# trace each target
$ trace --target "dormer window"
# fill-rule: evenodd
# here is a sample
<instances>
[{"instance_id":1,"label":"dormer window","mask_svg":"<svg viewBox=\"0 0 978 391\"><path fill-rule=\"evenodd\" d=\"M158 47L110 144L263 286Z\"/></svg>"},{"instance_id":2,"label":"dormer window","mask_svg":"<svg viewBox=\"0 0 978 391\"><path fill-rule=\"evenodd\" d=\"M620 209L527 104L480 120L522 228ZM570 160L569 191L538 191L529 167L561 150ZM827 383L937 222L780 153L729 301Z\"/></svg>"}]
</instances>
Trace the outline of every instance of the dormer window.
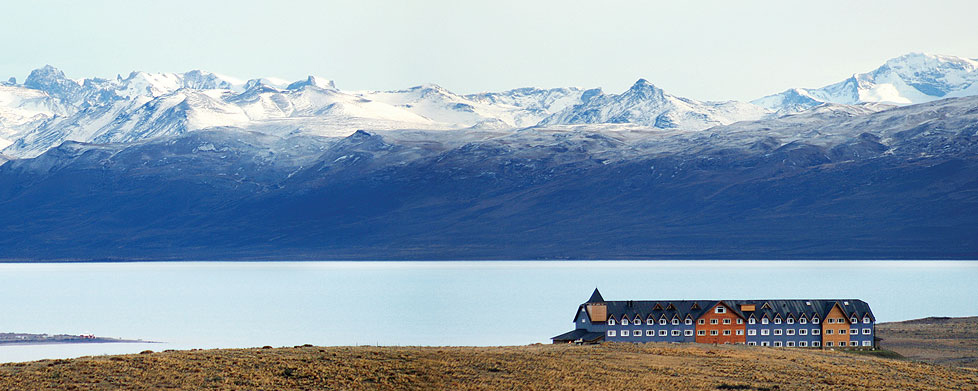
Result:
<instances>
[{"instance_id":1,"label":"dormer window","mask_svg":"<svg viewBox=\"0 0 978 391\"><path fill-rule=\"evenodd\" d=\"M653 325L655 324L655 320L651 317L647 319L646 322L647 325Z\"/></svg>"},{"instance_id":2,"label":"dormer window","mask_svg":"<svg viewBox=\"0 0 978 391\"><path fill-rule=\"evenodd\" d=\"M636 325L640 325L642 324L641 320L637 315L635 319L634 317L633 324Z\"/></svg>"},{"instance_id":3,"label":"dormer window","mask_svg":"<svg viewBox=\"0 0 978 391\"><path fill-rule=\"evenodd\" d=\"M775 318L774 320L774 324L781 324L782 322L780 318Z\"/></svg>"},{"instance_id":4,"label":"dormer window","mask_svg":"<svg viewBox=\"0 0 978 391\"><path fill-rule=\"evenodd\" d=\"M762 318L761 323L764 324L768 324L769 322L770 321L766 318Z\"/></svg>"},{"instance_id":5,"label":"dormer window","mask_svg":"<svg viewBox=\"0 0 978 391\"><path fill-rule=\"evenodd\" d=\"M678 325L680 324L680 320L678 318L674 318L672 321L672 325Z\"/></svg>"},{"instance_id":6,"label":"dormer window","mask_svg":"<svg viewBox=\"0 0 978 391\"><path fill-rule=\"evenodd\" d=\"M693 320L690 318L686 318L685 321L685 325L691 325L693 324Z\"/></svg>"},{"instance_id":7,"label":"dormer window","mask_svg":"<svg viewBox=\"0 0 978 391\"><path fill-rule=\"evenodd\" d=\"M624 318L621 320L621 324L626 326L629 325L629 321L628 318Z\"/></svg>"},{"instance_id":8,"label":"dormer window","mask_svg":"<svg viewBox=\"0 0 978 391\"><path fill-rule=\"evenodd\" d=\"M616 323L615 319L613 318L609 318L608 321L608 325L615 325Z\"/></svg>"},{"instance_id":9,"label":"dormer window","mask_svg":"<svg viewBox=\"0 0 978 391\"><path fill-rule=\"evenodd\" d=\"M801 317L800 319L799 317L799 323L801 324L805 324L807 323L807 319L805 317Z\"/></svg>"},{"instance_id":10,"label":"dormer window","mask_svg":"<svg viewBox=\"0 0 978 391\"><path fill-rule=\"evenodd\" d=\"M858 323L858 319L855 317L853 317L850 319L851 323L855 324Z\"/></svg>"},{"instance_id":11,"label":"dormer window","mask_svg":"<svg viewBox=\"0 0 978 391\"><path fill-rule=\"evenodd\" d=\"M863 323L870 323L871 321L869 317L864 317L863 319Z\"/></svg>"},{"instance_id":12,"label":"dormer window","mask_svg":"<svg viewBox=\"0 0 978 391\"><path fill-rule=\"evenodd\" d=\"M726 312L725 309L726 311L725 307L721 306L717 306L715 310L715 313L720 314L722 314Z\"/></svg>"},{"instance_id":13,"label":"dormer window","mask_svg":"<svg viewBox=\"0 0 978 391\"><path fill-rule=\"evenodd\" d=\"M748 321L748 323L753 325L754 323L755 325L756 321L752 316Z\"/></svg>"},{"instance_id":14,"label":"dormer window","mask_svg":"<svg viewBox=\"0 0 978 391\"><path fill-rule=\"evenodd\" d=\"M667 324L667 320L665 318L661 318L663 319L660 319L659 324L661 325L665 325Z\"/></svg>"},{"instance_id":15,"label":"dormer window","mask_svg":"<svg viewBox=\"0 0 978 391\"><path fill-rule=\"evenodd\" d=\"M794 324L794 319L792 318L787 318L786 321L787 324Z\"/></svg>"},{"instance_id":16,"label":"dormer window","mask_svg":"<svg viewBox=\"0 0 978 391\"><path fill-rule=\"evenodd\" d=\"M816 317L812 319L812 323L815 324L819 324L819 318Z\"/></svg>"}]
</instances>

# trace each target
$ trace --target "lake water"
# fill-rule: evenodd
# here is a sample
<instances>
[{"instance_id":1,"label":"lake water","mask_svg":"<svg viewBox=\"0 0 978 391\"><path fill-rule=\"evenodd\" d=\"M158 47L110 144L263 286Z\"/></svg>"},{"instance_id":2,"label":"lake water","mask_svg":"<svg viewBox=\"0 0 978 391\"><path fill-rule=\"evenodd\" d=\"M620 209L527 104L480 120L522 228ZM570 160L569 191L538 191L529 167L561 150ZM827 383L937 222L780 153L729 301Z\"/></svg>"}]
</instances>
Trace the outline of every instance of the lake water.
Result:
<instances>
[{"instance_id":1,"label":"lake water","mask_svg":"<svg viewBox=\"0 0 978 391\"><path fill-rule=\"evenodd\" d=\"M314 345L512 345L549 342L549 337L571 330L574 311L598 286L607 300L645 299L860 298L870 303L879 321L895 321L930 316L978 316L978 262L914 261L665 261L495 262L321 262L0 264L0 332L88 334L166 342L159 344L111 344L0 346L0 362L171 349Z\"/></svg>"}]
</instances>

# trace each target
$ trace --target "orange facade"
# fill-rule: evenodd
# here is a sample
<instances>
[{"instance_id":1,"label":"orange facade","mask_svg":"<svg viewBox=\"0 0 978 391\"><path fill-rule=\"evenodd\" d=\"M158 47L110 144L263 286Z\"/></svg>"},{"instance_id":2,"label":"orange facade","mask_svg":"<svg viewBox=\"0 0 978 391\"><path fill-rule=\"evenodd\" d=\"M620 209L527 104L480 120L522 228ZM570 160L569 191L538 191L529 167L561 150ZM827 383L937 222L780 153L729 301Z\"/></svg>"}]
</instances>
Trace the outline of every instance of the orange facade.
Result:
<instances>
[{"instance_id":1,"label":"orange facade","mask_svg":"<svg viewBox=\"0 0 978 391\"><path fill-rule=\"evenodd\" d=\"M849 342L850 323L847 317L841 309L837 303L822 321L822 343L823 347L830 348L843 346L847 346Z\"/></svg>"},{"instance_id":2,"label":"orange facade","mask_svg":"<svg viewBox=\"0 0 978 391\"><path fill-rule=\"evenodd\" d=\"M746 324L745 320L724 303L720 302L712 307L707 311L697 320L696 327L696 335L695 342L700 343L722 344L731 343L746 343Z\"/></svg>"}]
</instances>

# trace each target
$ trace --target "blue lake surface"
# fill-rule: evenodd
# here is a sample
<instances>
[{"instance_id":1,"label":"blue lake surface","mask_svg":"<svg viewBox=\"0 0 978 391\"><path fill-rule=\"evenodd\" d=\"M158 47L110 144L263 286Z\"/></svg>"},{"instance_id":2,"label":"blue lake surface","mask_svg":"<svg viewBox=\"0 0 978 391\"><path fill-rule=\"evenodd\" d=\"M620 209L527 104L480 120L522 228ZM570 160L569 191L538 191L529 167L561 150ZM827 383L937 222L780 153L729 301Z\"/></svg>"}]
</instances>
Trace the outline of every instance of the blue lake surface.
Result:
<instances>
[{"instance_id":1,"label":"blue lake surface","mask_svg":"<svg viewBox=\"0 0 978 391\"><path fill-rule=\"evenodd\" d=\"M859 298L869 302L880 322L935 316L978 316L978 262L954 261L493 261L489 262L324 262L0 264L0 332L88 334L165 342L160 344L105 344L0 346L0 362L172 349L314 345L516 345L549 342L549 337L571 330L574 311L598 287L607 300L793 298Z\"/></svg>"}]
</instances>

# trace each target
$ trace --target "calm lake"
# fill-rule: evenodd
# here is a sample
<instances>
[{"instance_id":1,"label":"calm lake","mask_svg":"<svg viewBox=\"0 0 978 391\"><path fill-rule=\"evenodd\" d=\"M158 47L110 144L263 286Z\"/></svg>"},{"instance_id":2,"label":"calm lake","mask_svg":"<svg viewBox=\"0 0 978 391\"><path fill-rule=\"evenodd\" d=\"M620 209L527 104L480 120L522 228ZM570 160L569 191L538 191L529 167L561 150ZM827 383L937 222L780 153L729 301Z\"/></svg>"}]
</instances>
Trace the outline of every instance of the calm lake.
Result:
<instances>
[{"instance_id":1,"label":"calm lake","mask_svg":"<svg viewBox=\"0 0 978 391\"><path fill-rule=\"evenodd\" d=\"M314 345L514 345L549 342L549 337L571 330L574 311L598 286L607 300L644 299L858 298L869 301L880 322L935 316L978 316L978 261L682 261L495 261L491 262L324 262L0 264L0 332L88 334L165 342L158 344L107 344L0 346L0 362L172 349Z\"/></svg>"}]
</instances>

